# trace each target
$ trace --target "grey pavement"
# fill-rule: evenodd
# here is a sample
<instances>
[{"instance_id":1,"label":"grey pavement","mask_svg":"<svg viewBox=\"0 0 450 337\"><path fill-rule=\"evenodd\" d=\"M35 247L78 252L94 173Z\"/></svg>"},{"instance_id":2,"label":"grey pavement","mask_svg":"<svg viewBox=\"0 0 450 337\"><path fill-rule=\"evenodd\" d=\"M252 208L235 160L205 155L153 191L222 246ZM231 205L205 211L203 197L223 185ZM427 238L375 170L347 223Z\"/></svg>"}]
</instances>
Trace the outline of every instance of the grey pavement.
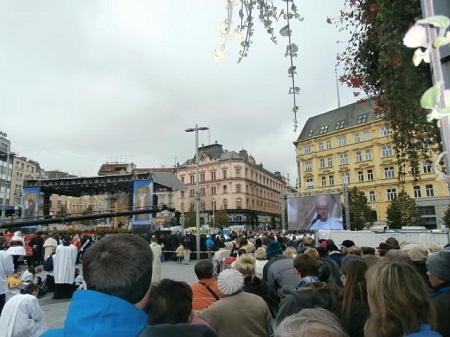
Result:
<instances>
[{"instance_id":1,"label":"grey pavement","mask_svg":"<svg viewBox=\"0 0 450 337\"><path fill-rule=\"evenodd\" d=\"M67 313L70 302L70 300L52 300L53 293L49 293L39 299L40 306L44 313L47 326L48 329L59 328L63 327L65 318ZM168 278L179 281L184 281L190 284L198 282L193 269L196 262L194 259L189 265L179 264L175 261L167 261L162 264L162 278Z\"/></svg>"}]
</instances>

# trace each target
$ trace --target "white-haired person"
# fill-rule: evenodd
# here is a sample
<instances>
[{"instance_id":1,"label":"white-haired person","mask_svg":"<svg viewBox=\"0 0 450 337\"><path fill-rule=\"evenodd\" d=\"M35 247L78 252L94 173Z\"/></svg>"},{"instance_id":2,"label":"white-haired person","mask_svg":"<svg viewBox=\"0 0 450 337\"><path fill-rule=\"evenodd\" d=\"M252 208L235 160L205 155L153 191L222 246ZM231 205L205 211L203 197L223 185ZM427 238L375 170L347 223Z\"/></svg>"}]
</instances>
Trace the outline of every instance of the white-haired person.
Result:
<instances>
[{"instance_id":1,"label":"white-haired person","mask_svg":"<svg viewBox=\"0 0 450 337\"><path fill-rule=\"evenodd\" d=\"M308 308L290 316L283 320L279 325L275 327L274 336L278 337L350 337L337 317L328 310L321 308Z\"/></svg>"},{"instance_id":2,"label":"white-haired person","mask_svg":"<svg viewBox=\"0 0 450 337\"><path fill-rule=\"evenodd\" d=\"M314 201L315 209L317 215L312 222L309 230L342 230L343 226L339 219L334 218L330 216L330 207L331 201L329 195L322 195L316 197Z\"/></svg>"}]
</instances>

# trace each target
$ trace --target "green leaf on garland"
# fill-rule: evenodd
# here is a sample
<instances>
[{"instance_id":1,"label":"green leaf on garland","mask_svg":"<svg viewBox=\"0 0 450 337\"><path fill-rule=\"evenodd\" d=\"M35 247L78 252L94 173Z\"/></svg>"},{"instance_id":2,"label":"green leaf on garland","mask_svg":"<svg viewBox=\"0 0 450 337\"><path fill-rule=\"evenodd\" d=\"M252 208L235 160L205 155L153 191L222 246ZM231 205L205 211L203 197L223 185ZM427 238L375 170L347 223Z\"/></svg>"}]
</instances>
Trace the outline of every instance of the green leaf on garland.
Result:
<instances>
[{"instance_id":1,"label":"green leaf on garland","mask_svg":"<svg viewBox=\"0 0 450 337\"><path fill-rule=\"evenodd\" d=\"M423 24L428 24L437 27L442 28L446 28L450 26L450 20L448 17L441 15L436 15L438 16L433 16L425 19L419 20L418 23Z\"/></svg>"},{"instance_id":2,"label":"green leaf on garland","mask_svg":"<svg viewBox=\"0 0 450 337\"><path fill-rule=\"evenodd\" d=\"M289 36L290 32L290 28L289 25L287 25L283 27L280 30L280 35L286 37L284 36Z\"/></svg>"},{"instance_id":3,"label":"green leaf on garland","mask_svg":"<svg viewBox=\"0 0 450 337\"><path fill-rule=\"evenodd\" d=\"M421 101L420 99L421 106L422 108L427 109L433 109L436 105L439 98L441 92L440 89L440 85L435 85L427 90L422 96Z\"/></svg>"}]
</instances>

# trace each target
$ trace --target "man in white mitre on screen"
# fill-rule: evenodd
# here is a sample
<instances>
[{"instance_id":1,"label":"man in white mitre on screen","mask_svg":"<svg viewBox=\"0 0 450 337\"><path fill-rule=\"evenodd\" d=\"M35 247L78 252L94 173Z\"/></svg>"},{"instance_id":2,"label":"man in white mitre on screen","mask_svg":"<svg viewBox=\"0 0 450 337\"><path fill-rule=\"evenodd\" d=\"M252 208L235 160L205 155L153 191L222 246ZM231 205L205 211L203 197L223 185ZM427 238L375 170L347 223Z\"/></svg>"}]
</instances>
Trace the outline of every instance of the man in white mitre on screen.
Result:
<instances>
[{"instance_id":1,"label":"man in white mitre on screen","mask_svg":"<svg viewBox=\"0 0 450 337\"><path fill-rule=\"evenodd\" d=\"M343 226L341 222L337 219L329 216L329 208L330 204L329 195L322 195L316 197L314 201L315 209L317 214L310 226L309 230L343 230Z\"/></svg>"}]
</instances>

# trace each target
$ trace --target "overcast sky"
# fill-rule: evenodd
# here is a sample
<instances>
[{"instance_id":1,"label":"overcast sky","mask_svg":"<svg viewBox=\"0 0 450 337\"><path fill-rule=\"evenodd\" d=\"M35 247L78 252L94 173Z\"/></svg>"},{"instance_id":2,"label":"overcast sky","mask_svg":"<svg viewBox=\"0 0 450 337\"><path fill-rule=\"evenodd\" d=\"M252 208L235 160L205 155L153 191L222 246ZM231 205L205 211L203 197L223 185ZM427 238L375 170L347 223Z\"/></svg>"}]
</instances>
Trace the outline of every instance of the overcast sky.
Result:
<instances>
[{"instance_id":1,"label":"overcast sky","mask_svg":"<svg viewBox=\"0 0 450 337\"><path fill-rule=\"evenodd\" d=\"M268 170L290 175L292 185L296 178L294 142L308 118L338 107L335 73L336 54L345 46L336 42L347 38L326 22L326 17L337 17L344 0L295 0L304 21L294 23L293 41L299 46L299 56L295 61L297 68L297 84L300 88L297 132L293 132L292 99L288 92L291 83L286 73L290 63L284 56L287 39L278 35L278 45L273 44L255 15L256 30L248 57L238 64L239 41L230 41L227 52L218 64L213 60L214 50L223 42L215 26L226 18L226 0L124 0L120 1L70 0L49 1L37 0L2 0L0 4L0 130L8 134L13 151L36 161L46 170L59 170L81 176L95 176L102 163L115 160L135 163L139 167L169 167L193 157L195 150L195 136L183 130L197 125L210 127L210 131L199 132L199 145L218 142L227 150L246 150ZM341 106L355 102L351 90L339 85ZM286 4L281 0L273 0L279 8Z\"/></svg>"}]
</instances>

